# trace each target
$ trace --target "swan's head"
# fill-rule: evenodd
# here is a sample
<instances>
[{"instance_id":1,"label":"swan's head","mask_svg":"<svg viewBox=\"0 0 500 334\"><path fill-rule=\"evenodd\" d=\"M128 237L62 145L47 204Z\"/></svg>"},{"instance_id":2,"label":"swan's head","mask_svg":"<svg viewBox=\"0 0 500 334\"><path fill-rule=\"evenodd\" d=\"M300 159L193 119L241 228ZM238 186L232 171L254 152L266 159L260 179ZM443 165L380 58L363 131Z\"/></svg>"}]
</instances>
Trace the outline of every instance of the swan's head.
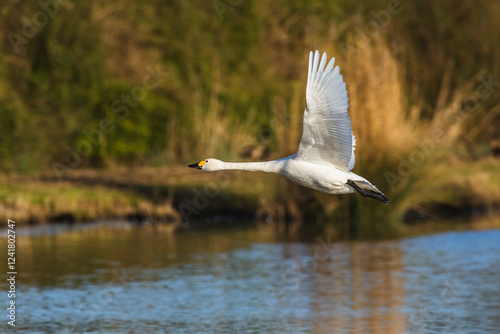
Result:
<instances>
[{"instance_id":1,"label":"swan's head","mask_svg":"<svg viewBox=\"0 0 500 334\"><path fill-rule=\"evenodd\" d=\"M199 169L205 171L212 171L221 170L222 168L222 164L223 162L217 159L209 158L210 159L201 160L200 162L188 165L188 167L193 168Z\"/></svg>"}]
</instances>

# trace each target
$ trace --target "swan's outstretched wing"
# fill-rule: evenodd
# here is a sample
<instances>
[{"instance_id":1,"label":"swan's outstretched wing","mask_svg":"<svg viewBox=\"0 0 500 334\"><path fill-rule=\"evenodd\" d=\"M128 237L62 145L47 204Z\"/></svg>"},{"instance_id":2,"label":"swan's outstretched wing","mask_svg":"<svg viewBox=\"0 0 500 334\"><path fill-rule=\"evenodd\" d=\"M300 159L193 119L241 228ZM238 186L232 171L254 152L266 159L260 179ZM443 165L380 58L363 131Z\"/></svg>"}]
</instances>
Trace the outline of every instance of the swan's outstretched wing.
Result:
<instances>
[{"instance_id":1,"label":"swan's outstretched wing","mask_svg":"<svg viewBox=\"0 0 500 334\"><path fill-rule=\"evenodd\" d=\"M325 52L320 61L319 52L310 53L306 95L306 101L307 105L304 113L302 134L296 158L321 165L333 165L339 169L348 172L354 167L355 159L354 151L355 139L352 133L350 118L347 111L348 107L348 99L346 87L338 66L333 68L335 58L332 58L326 67L327 56Z\"/></svg>"}]
</instances>

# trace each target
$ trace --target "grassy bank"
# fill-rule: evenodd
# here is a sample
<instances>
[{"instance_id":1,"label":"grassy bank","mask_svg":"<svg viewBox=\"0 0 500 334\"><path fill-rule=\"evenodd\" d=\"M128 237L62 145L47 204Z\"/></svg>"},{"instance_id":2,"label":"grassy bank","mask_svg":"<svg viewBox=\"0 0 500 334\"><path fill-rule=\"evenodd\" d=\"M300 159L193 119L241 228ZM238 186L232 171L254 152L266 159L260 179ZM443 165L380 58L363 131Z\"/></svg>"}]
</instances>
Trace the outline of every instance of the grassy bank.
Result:
<instances>
[{"instance_id":1,"label":"grassy bank","mask_svg":"<svg viewBox=\"0 0 500 334\"><path fill-rule=\"evenodd\" d=\"M409 179L390 194L391 204L386 206L374 200L354 194L341 196L328 195L299 187L276 175L237 172L212 174L193 171L185 167L173 168L151 168L117 169L104 171L82 170L72 173L62 182L52 175L2 175L0 190L0 222L15 219L19 226L34 223L61 221L83 221L122 218L138 222L170 222L180 227L201 224L225 224L244 219L274 221L279 226L287 222L299 228L302 223L335 230L338 235L345 237L379 237L397 235L404 231L404 220L416 221L437 220L476 209L494 209L500 206L499 178L500 160L487 155L476 161L464 160L455 155L452 172L441 165L432 167L432 161L422 167Z\"/></svg>"}]
</instances>

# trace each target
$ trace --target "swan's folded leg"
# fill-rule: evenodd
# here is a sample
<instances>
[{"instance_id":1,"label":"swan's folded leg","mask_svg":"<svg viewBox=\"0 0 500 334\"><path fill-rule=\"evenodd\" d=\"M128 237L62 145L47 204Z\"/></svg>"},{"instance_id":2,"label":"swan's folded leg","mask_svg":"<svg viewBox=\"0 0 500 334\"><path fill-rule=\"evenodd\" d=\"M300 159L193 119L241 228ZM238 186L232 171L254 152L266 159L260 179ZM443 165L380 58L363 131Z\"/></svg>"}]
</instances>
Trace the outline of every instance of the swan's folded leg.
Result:
<instances>
[{"instance_id":1,"label":"swan's folded leg","mask_svg":"<svg viewBox=\"0 0 500 334\"><path fill-rule=\"evenodd\" d=\"M370 183L362 181L358 181L348 180L346 184L350 186L360 193L362 196L375 198L376 199L382 202L387 205L389 204L389 199L382 193L372 185Z\"/></svg>"}]
</instances>

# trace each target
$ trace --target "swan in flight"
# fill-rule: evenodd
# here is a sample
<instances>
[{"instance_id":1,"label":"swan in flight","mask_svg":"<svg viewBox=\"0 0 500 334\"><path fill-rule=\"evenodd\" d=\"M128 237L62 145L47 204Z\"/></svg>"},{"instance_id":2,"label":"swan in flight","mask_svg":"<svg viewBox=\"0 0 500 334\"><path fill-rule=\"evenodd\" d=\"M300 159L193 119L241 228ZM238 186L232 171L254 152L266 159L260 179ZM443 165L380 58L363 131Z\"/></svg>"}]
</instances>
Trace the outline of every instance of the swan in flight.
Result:
<instances>
[{"instance_id":1,"label":"swan in flight","mask_svg":"<svg viewBox=\"0 0 500 334\"><path fill-rule=\"evenodd\" d=\"M238 170L267 172L279 174L300 185L330 194L344 194L358 192L362 195L374 198L386 204L390 203L389 199L366 179L352 172L355 162L355 141L348 112L348 97L345 83L337 65L334 69L334 57L326 66L327 58L326 52L321 58L318 50L316 53L310 52L306 92L306 108L304 112L302 134L297 152L288 157L272 161L239 163L225 162L211 158L187 166L205 171Z\"/></svg>"}]
</instances>

